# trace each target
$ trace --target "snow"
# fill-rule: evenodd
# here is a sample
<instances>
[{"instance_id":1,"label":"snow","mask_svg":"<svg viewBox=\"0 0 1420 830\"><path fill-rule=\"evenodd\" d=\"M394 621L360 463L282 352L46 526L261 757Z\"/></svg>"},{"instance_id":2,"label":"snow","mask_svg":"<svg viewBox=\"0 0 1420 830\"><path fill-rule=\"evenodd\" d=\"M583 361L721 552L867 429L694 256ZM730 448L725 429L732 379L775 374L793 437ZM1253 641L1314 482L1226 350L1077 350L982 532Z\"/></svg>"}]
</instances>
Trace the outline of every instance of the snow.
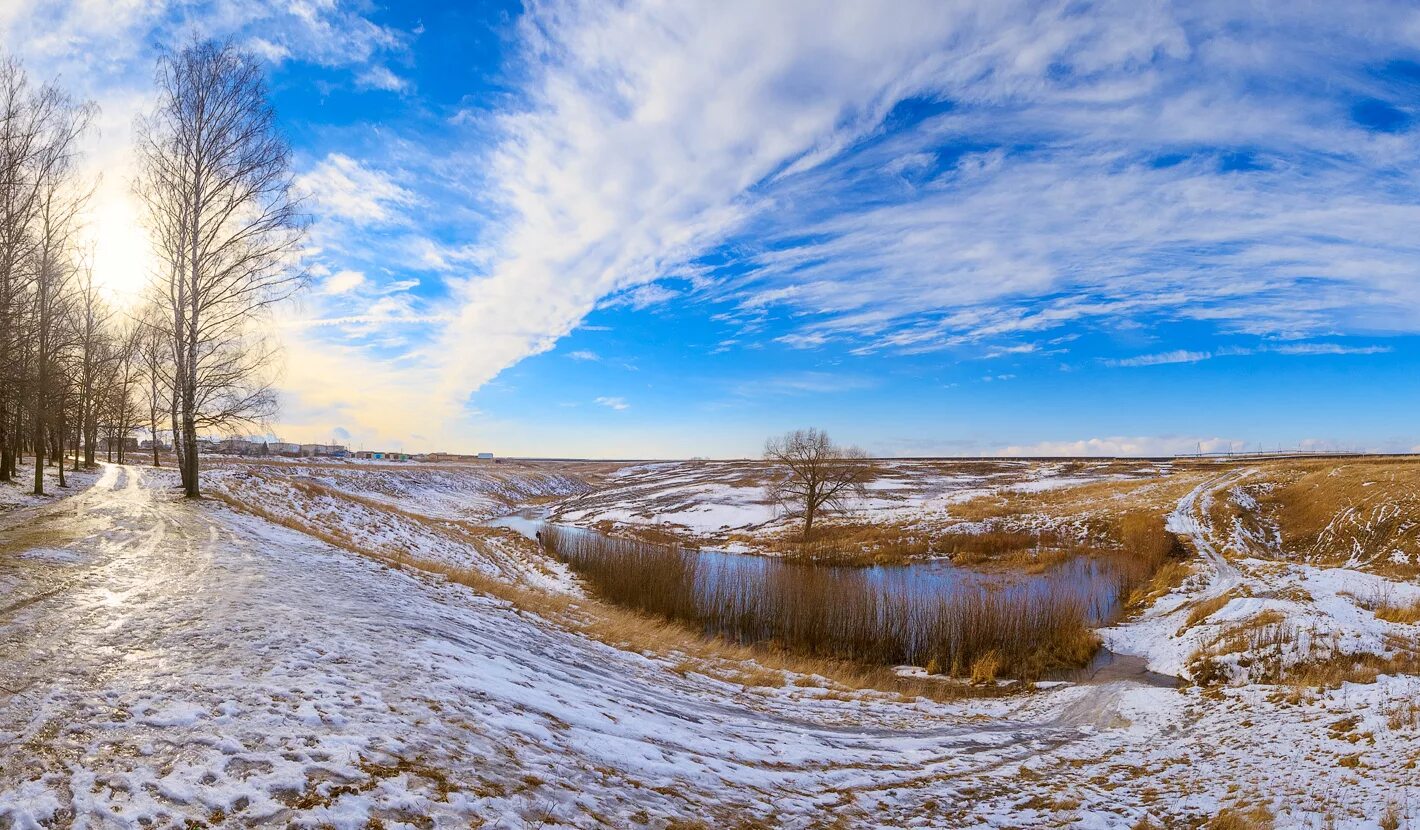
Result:
<instances>
[{"instance_id":1,"label":"snow","mask_svg":"<svg viewBox=\"0 0 1420 830\"><path fill-rule=\"evenodd\" d=\"M37 827L45 823L129 827L200 823L269 826L504 827L663 827L672 818L730 827L749 817L792 830L841 822L852 827L1131 827L1147 814L1156 826L1197 826L1228 803L1261 801L1278 813L1278 827L1374 828L1381 808L1392 802L1420 821L1420 806L1403 801L1420 729L1394 714L1420 694L1420 678L1391 677L1286 699L1286 689L1256 685L1175 691L1129 682L1054 684L1002 698L941 703L868 692L830 693L811 678L791 678L781 687L747 687L682 667L686 655L643 655L585 638L533 613L432 576L397 568L223 505L174 501L169 474L110 466L97 486L64 506L67 519L0 557L7 593L0 620L0 750L0 826ZM362 477L304 492L286 474L232 475L214 477L227 493L258 500L271 515L345 534L372 527L373 544L401 544L418 557L447 557L521 579L544 572L523 545L468 530L452 495L431 497L434 523L406 500L358 500L380 485ZM1292 602L1294 612L1333 617L1341 631L1390 631L1352 598L1393 587L1380 577L1342 569L1283 569L1217 554L1191 583L1112 635L1154 659L1189 602L1225 587L1264 587L1262 571L1308 590L1314 600L1238 595L1215 615L1219 623ZM1200 508L1224 480L1196 491L1177 513L1205 541L1216 538ZM403 479L398 487L474 493L479 485Z\"/></svg>"},{"instance_id":2,"label":"snow","mask_svg":"<svg viewBox=\"0 0 1420 830\"><path fill-rule=\"evenodd\" d=\"M692 461L631 465L608 475L605 486L559 502L551 518L559 523L589 526L610 523L614 528L654 526L674 531L691 544L743 552L765 552L764 542L783 532L792 521L769 499L765 486L775 473L766 462L746 461L720 462ZM1064 476L1065 465L1028 462L972 461L878 461L878 477L867 483L864 496L849 498L844 508L849 520L900 524L945 532L981 529L952 515L957 506L982 496L1041 493L1099 481L1158 477L1166 467L1148 465L1120 473L1118 466L1086 465Z\"/></svg>"}]
</instances>

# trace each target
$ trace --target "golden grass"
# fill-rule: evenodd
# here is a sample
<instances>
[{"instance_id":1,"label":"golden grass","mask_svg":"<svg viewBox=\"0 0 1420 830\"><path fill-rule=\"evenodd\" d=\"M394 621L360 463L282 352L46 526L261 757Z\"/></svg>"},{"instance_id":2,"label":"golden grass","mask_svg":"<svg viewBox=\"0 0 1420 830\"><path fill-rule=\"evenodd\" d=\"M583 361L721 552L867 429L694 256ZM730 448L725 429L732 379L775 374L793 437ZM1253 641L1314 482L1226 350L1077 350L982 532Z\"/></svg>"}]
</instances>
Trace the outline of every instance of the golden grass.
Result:
<instances>
[{"instance_id":1,"label":"golden grass","mask_svg":"<svg viewBox=\"0 0 1420 830\"><path fill-rule=\"evenodd\" d=\"M882 666L935 664L954 677L971 677L977 665L1029 680L1052 670L1083 666L1098 646L1085 600L1053 582L1042 591L1012 591L970 587L929 598L885 589L873 577L857 569L828 568L776 559L761 559L753 570L734 570L705 580L701 555L678 547L601 536L552 527L542 533L548 552L570 565L597 595L611 603L741 642L771 642L801 654Z\"/></svg>"},{"instance_id":2,"label":"golden grass","mask_svg":"<svg viewBox=\"0 0 1420 830\"><path fill-rule=\"evenodd\" d=\"M1350 459L1283 460L1264 464L1250 482L1248 493L1258 501L1257 516L1242 515L1243 521L1266 521L1279 528L1287 554L1314 564L1360 566L1366 570L1410 579L1420 574L1420 527L1411 518L1420 513L1420 457L1378 457ZM1399 561L1391 556L1397 551L1408 554L1408 561ZM1252 551L1252 555L1268 555L1269 551ZM1219 510L1226 509L1225 500L1219 500Z\"/></svg>"},{"instance_id":3,"label":"golden grass","mask_svg":"<svg viewBox=\"0 0 1420 830\"><path fill-rule=\"evenodd\" d=\"M1312 660L1290 666L1281 681L1314 688L1335 688L1345 683L1371 684L1383 675L1420 674L1420 655L1413 652L1400 652L1388 656L1373 654L1339 655Z\"/></svg>"},{"instance_id":4,"label":"golden grass","mask_svg":"<svg viewBox=\"0 0 1420 830\"><path fill-rule=\"evenodd\" d=\"M1337 652L1335 644L1312 643L1313 657L1303 660L1288 660L1305 632L1279 611L1270 609L1249 619L1230 625L1211 643L1201 648L1190 657L1189 668L1194 682L1201 686L1217 686L1232 680L1223 656L1244 655L1236 664L1246 670L1248 682L1269 685L1285 685L1293 688L1292 700L1302 699L1301 689L1334 689L1345 683L1372 684L1382 675L1420 675L1420 647L1408 638L1393 636L1386 639L1386 654L1364 653L1349 654Z\"/></svg>"},{"instance_id":5,"label":"golden grass","mask_svg":"<svg viewBox=\"0 0 1420 830\"><path fill-rule=\"evenodd\" d=\"M1136 587L1128 593L1124 600L1123 609L1126 615L1140 612L1157 600L1170 593L1180 585L1193 573L1193 566L1187 561L1174 560L1166 562L1155 571L1148 581Z\"/></svg>"},{"instance_id":6,"label":"golden grass","mask_svg":"<svg viewBox=\"0 0 1420 830\"><path fill-rule=\"evenodd\" d=\"M1275 826L1275 818L1269 809L1261 805L1256 805L1249 807L1232 807L1223 809L1205 825L1205 830L1272 830Z\"/></svg>"},{"instance_id":7,"label":"golden grass","mask_svg":"<svg viewBox=\"0 0 1420 830\"><path fill-rule=\"evenodd\" d=\"M1001 668L1003 661L1002 657L998 651L992 650L979 657L971 664L970 679L973 684L981 684L994 683Z\"/></svg>"},{"instance_id":8,"label":"golden grass","mask_svg":"<svg viewBox=\"0 0 1420 830\"><path fill-rule=\"evenodd\" d=\"M1220 595L1199 600L1191 608L1180 633L1201 623L1228 604L1234 598L1238 595L1236 591L1229 591Z\"/></svg>"},{"instance_id":9,"label":"golden grass","mask_svg":"<svg viewBox=\"0 0 1420 830\"><path fill-rule=\"evenodd\" d=\"M1414 624L1420 622L1420 600L1407 603L1384 600L1371 609L1377 618L1387 622L1398 624Z\"/></svg>"},{"instance_id":10,"label":"golden grass","mask_svg":"<svg viewBox=\"0 0 1420 830\"><path fill-rule=\"evenodd\" d=\"M1163 516L1210 471L1193 465L1179 464L1167 475L1130 478L1110 478L1074 486L1036 492L1001 491L978 497L950 508L954 519L977 522L985 522L1029 515L1058 520L1086 521L1092 530L1103 530L1122 521L1125 515ZM1125 473L1142 465L1132 463L1098 471Z\"/></svg>"}]
</instances>

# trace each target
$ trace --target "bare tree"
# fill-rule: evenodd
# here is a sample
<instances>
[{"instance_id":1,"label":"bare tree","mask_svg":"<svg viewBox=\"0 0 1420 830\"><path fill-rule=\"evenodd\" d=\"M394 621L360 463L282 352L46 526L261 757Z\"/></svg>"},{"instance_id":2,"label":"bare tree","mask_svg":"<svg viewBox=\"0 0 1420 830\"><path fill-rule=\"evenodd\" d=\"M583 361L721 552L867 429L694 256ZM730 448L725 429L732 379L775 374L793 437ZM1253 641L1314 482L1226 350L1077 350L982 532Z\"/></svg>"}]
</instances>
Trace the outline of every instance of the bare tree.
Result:
<instances>
[{"instance_id":1,"label":"bare tree","mask_svg":"<svg viewBox=\"0 0 1420 830\"><path fill-rule=\"evenodd\" d=\"M56 376L60 371L61 353L65 346L63 320L68 316L69 284L75 270L73 237L79 213L88 196L75 188L74 174L75 144L90 120L89 108L76 106L60 95L57 100L37 161L38 184L33 226L31 313L33 332L31 344L31 449L35 457L34 494L44 494L43 475L47 452L55 447L54 434L60 421L56 418L57 387ZM51 460L61 454L55 450L50 456Z\"/></svg>"},{"instance_id":2,"label":"bare tree","mask_svg":"<svg viewBox=\"0 0 1420 830\"><path fill-rule=\"evenodd\" d=\"M803 519L803 541L810 540L816 518L828 510L842 509L848 496L865 494L865 485L876 476L875 466L868 454L857 447L835 445L825 432L811 428L791 432L766 442L763 457L782 469L767 487L770 498L791 516Z\"/></svg>"},{"instance_id":3,"label":"bare tree","mask_svg":"<svg viewBox=\"0 0 1420 830\"><path fill-rule=\"evenodd\" d=\"M168 409L168 402L172 385L172 373L169 359L171 334L164 326L164 314L162 308L155 304L145 308L137 320L138 341L137 346L138 361L144 389L143 412L146 416L146 426L150 435L153 467L160 467L161 434L160 430L161 418Z\"/></svg>"},{"instance_id":4,"label":"bare tree","mask_svg":"<svg viewBox=\"0 0 1420 830\"><path fill-rule=\"evenodd\" d=\"M76 285L75 319L74 324L76 344L75 375L77 414L77 427L83 449L84 464L91 467L95 464L102 402L102 387L112 352L108 331L111 321L112 313L94 281L92 267L87 263L80 271Z\"/></svg>"},{"instance_id":5,"label":"bare tree","mask_svg":"<svg viewBox=\"0 0 1420 830\"><path fill-rule=\"evenodd\" d=\"M34 262L37 235L35 229L40 203L56 157L54 145L74 107L56 86L34 84L18 61L9 58L0 60L0 482L14 479L23 436L24 407L21 400L26 391L32 348L27 336L33 332L28 294L36 273Z\"/></svg>"},{"instance_id":6,"label":"bare tree","mask_svg":"<svg viewBox=\"0 0 1420 830\"><path fill-rule=\"evenodd\" d=\"M306 279L294 261L305 225L292 194L288 146L278 131L257 57L228 43L199 42L159 59L156 77L159 99L153 114L139 122L139 149L143 170L135 189L147 204L148 221L166 268L154 287L170 324L173 430L185 495L200 496L197 444L199 433L260 421L274 412L275 402L268 370L272 364L270 347L257 333L254 324L271 304L291 295Z\"/></svg>"}]
</instances>

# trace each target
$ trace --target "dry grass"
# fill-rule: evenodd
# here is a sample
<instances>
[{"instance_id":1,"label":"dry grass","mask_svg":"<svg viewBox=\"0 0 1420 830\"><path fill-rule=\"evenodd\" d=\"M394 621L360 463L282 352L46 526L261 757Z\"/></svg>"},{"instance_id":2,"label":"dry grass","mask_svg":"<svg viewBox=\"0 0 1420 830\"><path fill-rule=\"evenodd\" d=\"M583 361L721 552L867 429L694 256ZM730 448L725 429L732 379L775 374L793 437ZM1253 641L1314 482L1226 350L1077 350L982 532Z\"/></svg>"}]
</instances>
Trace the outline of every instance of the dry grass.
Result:
<instances>
[{"instance_id":1,"label":"dry grass","mask_svg":"<svg viewBox=\"0 0 1420 830\"><path fill-rule=\"evenodd\" d=\"M1225 656L1242 655L1235 663L1252 683L1291 686L1299 699L1301 690L1335 688L1345 683L1373 684L1381 675L1420 674L1420 647L1409 638L1387 637L1385 653L1342 653L1334 639L1322 640L1296 624L1279 611L1269 609L1253 617L1226 627L1212 643L1199 649L1190 659L1190 674L1198 685L1213 686L1227 683L1233 680ZM1302 653L1313 655L1305 659L1295 658Z\"/></svg>"},{"instance_id":2,"label":"dry grass","mask_svg":"<svg viewBox=\"0 0 1420 830\"><path fill-rule=\"evenodd\" d=\"M1146 582L1136 587L1125 596L1123 606L1126 614L1141 612L1155 601L1171 592L1193 573L1193 567L1189 562L1175 560L1164 563Z\"/></svg>"},{"instance_id":3,"label":"dry grass","mask_svg":"<svg viewBox=\"0 0 1420 830\"><path fill-rule=\"evenodd\" d=\"M1335 655L1308 661L1290 666L1280 681L1316 688L1335 688L1345 683L1373 684L1381 675L1420 674L1420 654L1410 651L1396 653L1388 656L1375 654Z\"/></svg>"},{"instance_id":4,"label":"dry grass","mask_svg":"<svg viewBox=\"0 0 1420 830\"><path fill-rule=\"evenodd\" d=\"M1229 591L1219 595L1199 600L1191 608L1180 633L1184 630L1191 628L1203 622L1225 606L1239 594L1235 591Z\"/></svg>"},{"instance_id":5,"label":"dry grass","mask_svg":"<svg viewBox=\"0 0 1420 830\"><path fill-rule=\"evenodd\" d=\"M1025 516L1036 516L1046 520L1065 521L1087 520L1091 530L1101 530L1119 523L1124 515L1164 516L1190 490L1212 470L1189 464L1177 464L1169 474L1105 479L1073 486L1035 492L1001 491L976 498L952 507L952 516L959 520L990 523ZM1108 466L1092 471L1096 475L1128 475L1141 466L1138 462Z\"/></svg>"},{"instance_id":6,"label":"dry grass","mask_svg":"<svg viewBox=\"0 0 1420 830\"><path fill-rule=\"evenodd\" d=\"M1387 622L1398 624L1411 624L1420 623L1420 600L1413 601L1408 603L1389 600L1383 600L1372 609L1377 618Z\"/></svg>"},{"instance_id":7,"label":"dry grass","mask_svg":"<svg viewBox=\"0 0 1420 830\"><path fill-rule=\"evenodd\" d=\"M1378 820L1379 827L1383 830L1399 830L1403 819L1402 809L1394 803L1389 803Z\"/></svg>"},{"instance_id":8,"label":"dry grass","mask_svg":"<svg viewBox=\"0 0 1420 830\"><path fill-rule=\"evenodd\" d=\"M1272 830L1275 826L1275 818L1269 809L1261 805L1248 807L1236 807L1226 808L1213 817L1205 826L1205 830Z\"/></svg>"},{"instance_id":9,"label":"dry grass","mask_svg":"<svg viewBox=\"0 0 1420 830\"><path fill-rule=\"evenodd\" d=\"M1420 459L1407 457L1381 457L1337 460L1322 459L1277 461L1264 465L1245 489L1257 502L1257 510L1241 510L1227 500L1220 500L1216 509L1235 513L1244 525L1265 531L1272 526L1280 531L1286 555L1319 565L1342 565L1405 578L1420 576L1420 526L1412 518L1420 513ZM1254 550L1251 555L1277 555L1272 551Z\"/></svg>"},{"instance_id":10,"label":"dry grass","mask_svg":"<svg viewBox=\"0 0 1420 830\"><path fill-rule=\"evenodd\" d=\"M610 602L739 643L763 643L810 656L878 666L919 665L958 677L1000 672L1025 679L1086 663L1098 646L1085 603L1054 582L1036 591L968 587L941 597L891 589L860 569L823 567L766 558L752 561L754 566L706 573L725 566L706 562L699 553L675 547L600 536L553 527L543 533L548 552L572 566L598 596Z\"/></svg>"},{"instance_id":11,"label":"dry grass","mask_svg":"<svg viewBox=\"0 0 1420 830\"><path fill-rule=\"evenodd\" d=\"M799 560L833 564L864 566L905 563L941 552L933 535L911 526L898 523L873 524L831 523L826 522L815 529L812 539L804 541L796 530L790 530L772 538L762 545L768 552Z\"/></svg>"}]
</instances>

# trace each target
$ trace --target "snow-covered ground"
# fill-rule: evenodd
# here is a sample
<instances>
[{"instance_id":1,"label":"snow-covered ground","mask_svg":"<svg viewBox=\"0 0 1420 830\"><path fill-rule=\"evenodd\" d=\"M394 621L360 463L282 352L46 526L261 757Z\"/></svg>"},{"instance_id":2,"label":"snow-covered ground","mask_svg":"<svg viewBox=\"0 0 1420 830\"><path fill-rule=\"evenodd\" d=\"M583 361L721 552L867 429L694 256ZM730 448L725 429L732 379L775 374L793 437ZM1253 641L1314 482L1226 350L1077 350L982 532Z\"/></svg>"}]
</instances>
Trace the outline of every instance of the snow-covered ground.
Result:
<instances>
[{"instance_id":1,"label":"snow-covered ground","mask_svg":"<svg viewBox=\"0 0 1420 830\"><path fill-rule=\"evenodd\" d=\"M1168 528L1188 540L1199 555L1194 573L1176 590L1157 600L1141 617L1102 632L1106 645L1115 651L1146 656L1153 671L1190 678L1206 671L1215 682L1239 682L1263 679L1308 663L1355 655L1392 658L1420 652L1420 622L1387 621L1376 613L1381 604L1420 607L1420 585L1360 569L1318 566L1289 556L1279 528L1261 536L1238 533L1238 523L1219 529L1210 518L1219 499L1228 499L1245 510L1257 505L1237 484L1258 477L1258 470L1244 467L1220 473L1202 482L1181 501L1168 519Z\"/></svg>"},{"instance_id":2,"label":"snow-covered ground","mask_svg":"<svg viewBox=\"0 0 1420 830\"><path fill-rule=\"evenodd\" d=\"M609 476L603 485L558 503L554 519L560 523L616 529L620 526L663 528L696 543L734 551L752 551L791 524L768 498L765 486L775 472L767 463L756 461L687 461L631 465ZM877 477L867 485L867 495L850 499L841 520L931 529L937 532L978 528L955 514L961 504L989 495L1043 493L1096 482L1158 479L1169 466L1146 462L1097 462L1045 463L1025 461L919 460L878 461Z\"/></svg>"},{"instance_id":3,"label":"snow-covered ground","mask_svg":"<svg viewBox=\"0 0 1420 830\"><path fill-rule=\"evenodd\" d=\"M1388 676L1324 691L1255 685L1174 691L1128 682L1065 686L999 699L940 703L869 692L828 692L813 678L787 678L782 686L742 686L686 670L678 655L647 655L598 643L527 611L434 577L397 568L218 503L175 500L169 474L110 466L93 489L47 507L33 520L0 536L0 789L0 827L80 826L589 827L769 827L1076 827L1197 826L1226 807L1264 805L1276 813L1279 827L1377 828L1391 806L1408 822L1420 821L1420 794L1412 790L1420 751L1420 679ZM291 493L326 499L331 491L238 484L231 492L263 503L273 517ZM1221 552L1180 595L1186 603L1231 583ZM379 516L373 499L361 515L317 514L336 540ZM420 556L455 555L448 537L410 532L399 540ZM468 560L494 561L512 549L470 534ZM1131 641L1147 651L1160 641L1139 635ZM1177 508L1183 517L1214 487Z\"/></svg>"}]
</instances>

